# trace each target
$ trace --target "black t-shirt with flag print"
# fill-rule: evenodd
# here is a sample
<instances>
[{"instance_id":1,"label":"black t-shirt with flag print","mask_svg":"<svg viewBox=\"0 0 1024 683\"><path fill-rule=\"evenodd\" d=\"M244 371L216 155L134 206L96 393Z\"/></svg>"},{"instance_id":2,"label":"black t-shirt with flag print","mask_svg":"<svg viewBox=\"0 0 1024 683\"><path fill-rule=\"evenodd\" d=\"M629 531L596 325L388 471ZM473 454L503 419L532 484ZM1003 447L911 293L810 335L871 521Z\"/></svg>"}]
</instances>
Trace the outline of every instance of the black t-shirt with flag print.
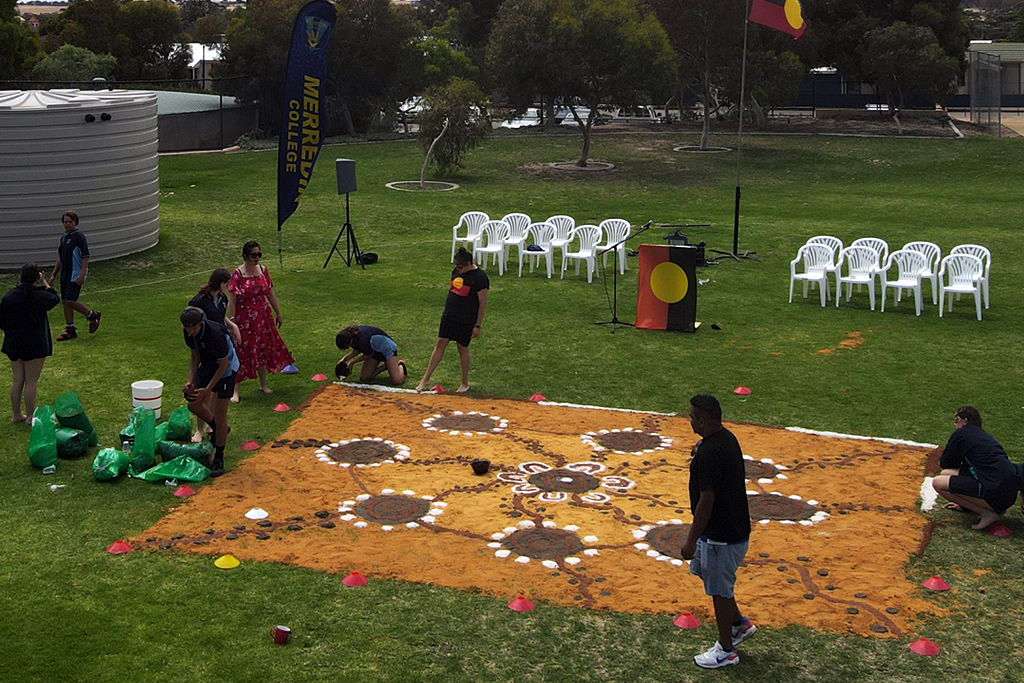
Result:
<instances>
[{"instance_id":1,"label":"black t-shirt with flag print","mask_svg":"<svg viewBox=\"0 0 1024 683\"><path fill-rule=\"evenodd\" d=\"M453 322L462 324L475 325L479 307L478 291L489 289L489 279L485 272L478 267L465 273L460 274L457 269L453 269L450 287L445 306L443 317Z\"/></svg>"}]
</instances>

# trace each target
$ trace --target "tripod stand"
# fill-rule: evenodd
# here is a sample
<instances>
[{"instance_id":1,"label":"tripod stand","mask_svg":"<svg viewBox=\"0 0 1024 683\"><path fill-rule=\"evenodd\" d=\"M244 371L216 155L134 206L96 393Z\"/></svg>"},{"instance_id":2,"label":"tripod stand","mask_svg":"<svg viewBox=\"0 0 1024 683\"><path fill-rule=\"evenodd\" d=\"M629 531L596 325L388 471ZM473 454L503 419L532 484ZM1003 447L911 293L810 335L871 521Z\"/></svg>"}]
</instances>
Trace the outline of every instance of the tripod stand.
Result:
<instances>
[{"instance_id":1,"label":"tripod stand","mask_svg":"<svg viewBox=\"0 0 1024 683\"><path fill-rule=\"evenodd\" d=\"M617 276L620 269L620 257L618 247L649 229L653 223L652 219L631 235L627 235L625 238L601 251L595 255L595 259L600 256L610 251L615 251L615 259L613 273L613 293L612 316L611 320L605 321L600 321L593 323L600 325L611 325L612 334L614 334L616 325L635 326L634 323L620 321L617 317Z\"/></svg>"},{"instance_id":2,"label":"tripod stand","mask_svg":"<svg viewBox=\"0 0 1024 683\"><path fill-rule=\"evenodd\" d=\"M363 261L363 255L358 245L350 218L349 193L345 192L346 202L345 206L346 212L346 219L344 224L340 230L334 244L331 249L325 262L323 267L325 270L334 253L337 252L341 257L345 259L346 265L350 267L353 256L362 269L365 270L365 265ZM341 240L344 234L346 245L345 255L338 249L338 245Z\"/></svg>"}]
</instances>

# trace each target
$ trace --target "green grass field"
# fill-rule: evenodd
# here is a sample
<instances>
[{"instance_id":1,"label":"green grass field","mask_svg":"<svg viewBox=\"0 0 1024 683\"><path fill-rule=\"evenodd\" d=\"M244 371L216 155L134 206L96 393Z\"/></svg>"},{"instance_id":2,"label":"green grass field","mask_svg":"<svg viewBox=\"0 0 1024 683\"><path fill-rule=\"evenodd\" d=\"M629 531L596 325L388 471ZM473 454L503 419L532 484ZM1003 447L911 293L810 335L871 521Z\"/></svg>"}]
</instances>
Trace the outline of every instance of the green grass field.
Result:
<instances>
[{"instance_id":1,"label":"green grass field","mask_svg":"<svg viewBox=\"0 0 1024 683\"><path fill-rule=\"evenodd\" d=\"M483 336L473 344L471 383L476 394L526 398L538 391L552 400L660 411L684 410L691 394L710 391L722 399L726 419L943 443L951 431L954 407L974 403L1015 462L1024 459L1020 390L1024 308L1019 293L1024 140L932 140L764 136L745 139L740 250L755 250L760 261L730 261L699 270L698 318L705 326L691 335L593 325L610 317L611 278L498 275L494 267ZM339 576L286 566L247 563L232 572L217 571L206 557L163 553L107 556L109 543L144 530L178 502L164 486L137 481L93 482L88 459L60 462L58 474L44 477L27 462L28 429L0 419L0 680L659 681L719 677L731 680L1019 680L1024 646L1024 587L1018 579L1024 524L1016 507L1007 516L1010 540L970 531L963 515L933 511L928 518L943 522L923 559L908 558L906 573L915 582L937 573L955 585L955 592L931 598L951 611L947 617L922 619L913 638L898 641L836 635L802 628L764 629L743 648L741 666L705 675L690 660L713 642L713 626L686 632L672 626L672 615L642 616L547 607L523 615L508 611L504 601L428 586L378 580L359 590L344 589ZM334 368L334 332L348 324L375 324L391 332L417 380L431 351L450 273L450 229L463 211L524 212L538 219L565 212L583 224L619 216L633 223L712 223L688 234L716 249L731 249L736 153L705 155L674 152L672 147L696 142L693 135L642 134L596 136L592 158L616 164L614 172L559 174L545 164L576 158L576 137L503 137L469 154L458 191L422 194L387 190L385 182L417 179L422 158L416 144L395 142L327 147L298 211L283 227L283 267L276 258L275 152L161 158L161 244L147 252L93 265L82 299L105 312L100 333L57 345L40 382L40 404L69 389L78 392L105 446L112 446L130 410L130 382L150 378L164 380L166 416L188 367L177 314L213 268L238 266L244 241L259 239L283 309L285 337L301 373L271 377L274 396L263 396L250 381L232 411L227 470L244 457L240 443L273 440L295 415L270 411L277 402L298 405L315 387L308 377ZM813 296L787 303L790 260L808 236L883 237L893 250L912 240L984 244L993 251L991 306L978 323L971 300L963 300L942 320L929 299L919 319L909 301L883 313L869 311L866 292L823 310ZM337 258L321 268L344 218L344 199L335 194L333 158L356 159L359 189L351 197L352 219L361 247L381 257L364 271ZM637 282L636 258L619 280L619 318L634 319ZM905 646L918 635L933 639L944 651L935 659L913 655ZM450 389L459 382L453 349L433 377ZM280 622L295 631L289 647L275 647L267 631ZM669 229L655 228L638 241L661 243ZM730 394L741 383L754 391L745 399ZM836 348L854 332L864 344ZM56 310L49 316L55 335L63 324ZM62 228L54 215L54 246Z\"/></svg>"}]
</instances>

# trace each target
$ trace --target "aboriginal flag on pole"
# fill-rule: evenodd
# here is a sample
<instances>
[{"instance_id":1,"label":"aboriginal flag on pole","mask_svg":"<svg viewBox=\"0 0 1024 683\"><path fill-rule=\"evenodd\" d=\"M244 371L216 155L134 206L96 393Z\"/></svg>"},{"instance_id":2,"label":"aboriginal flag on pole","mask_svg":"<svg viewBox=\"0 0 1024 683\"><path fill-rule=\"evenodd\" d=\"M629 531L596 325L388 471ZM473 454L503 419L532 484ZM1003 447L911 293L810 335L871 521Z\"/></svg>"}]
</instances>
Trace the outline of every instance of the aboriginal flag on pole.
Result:
<instances>
[{"instance_id":1,"label":"aboriginal flag on pole","mask_svg":"<svg viewBox=\"0 0 1024 683\"><path fill-rule=\"evenodd\" d=\"M657 245L639 245L639 274L636 328L695 332L697 290L696 267L696 249L692 247Z\"/></svg>"},{"instance_id":2,"label":"aboriginal flag on pole","mask_svg":"<svg viewBox=\"0 0 1024 683\"><path fill-rule=\"evenodd\" d=\"M749 16L749 21L792 35L796 41L802 38L806 30L806 23L802 16L802 9L799 0L752 0L751 10Z\"/></svg>"},{"instance_id":3,"label":"aboriginal flag on pole","mask_svg":"<svg viewBox=\"0 0 1024 683\"><path fill-rule=\"evenodd\" d=\"M324 0L314 0L301 9L294 24L284 87L284 91L278 165L278 230L297 208L300 197L309 183L316 160L321 148L323 127L323 93L325 85L327 46L336 18L335 7Z\"/></svg>"}]
</instances>

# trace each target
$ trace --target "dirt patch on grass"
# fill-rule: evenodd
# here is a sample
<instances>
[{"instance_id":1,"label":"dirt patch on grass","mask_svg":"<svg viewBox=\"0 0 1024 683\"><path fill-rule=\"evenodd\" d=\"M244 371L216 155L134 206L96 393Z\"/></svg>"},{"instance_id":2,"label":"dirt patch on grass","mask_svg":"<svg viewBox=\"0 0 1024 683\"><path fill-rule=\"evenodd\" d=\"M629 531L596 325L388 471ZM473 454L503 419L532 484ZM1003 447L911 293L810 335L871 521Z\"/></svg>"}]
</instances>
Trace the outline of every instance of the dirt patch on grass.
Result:
<instances>
[{"instance_id":1,"label":"dirt patch on grass","mask_svg":"<svg viewBox=\"0 0 1024 683\"><path fill-rule=\"evenodd\" d=\"M818 353L824 355L832 355L837 349L854 349L864 344L867 340L860 331L853 331L848 333L837 345L835 348L824 348L819 350Z\"/></svg>"},{"instance_id":2,"label":"dirt patch on grass","mask_svg":"<svg viewBox=\"0 0 1024 683\"><path fill-rule=\"evenodd\" d=\"M343 574L356 570L372 578L385 577L484 592L505 600L524 594L532 600L593 609L675 614L688 610L709 619L710 602L678 553L691 520L687 492L689 452L695 438L685 417L537 404L523 401L372 391L334 385L325 388L279 439L235 467L229 458L229 471L130 542L135 548L219 555L230 552L244 561L282 562ZM925 519L915 510L922 469L930 449L866 440L833 438L764 426L730 424L747 454L748 490L754 529L745 565L738 573L737 595L746 612L759 623L777 626L800 624L837 632L881 636L906 636L919 612L939 612L904 575L905 561L924 541ZM490 460L490 472L478 477L469 465L476 457ZM269 518L256 522L244 516L254 506L268 511Z\"/></svg>"}]
</instances>

